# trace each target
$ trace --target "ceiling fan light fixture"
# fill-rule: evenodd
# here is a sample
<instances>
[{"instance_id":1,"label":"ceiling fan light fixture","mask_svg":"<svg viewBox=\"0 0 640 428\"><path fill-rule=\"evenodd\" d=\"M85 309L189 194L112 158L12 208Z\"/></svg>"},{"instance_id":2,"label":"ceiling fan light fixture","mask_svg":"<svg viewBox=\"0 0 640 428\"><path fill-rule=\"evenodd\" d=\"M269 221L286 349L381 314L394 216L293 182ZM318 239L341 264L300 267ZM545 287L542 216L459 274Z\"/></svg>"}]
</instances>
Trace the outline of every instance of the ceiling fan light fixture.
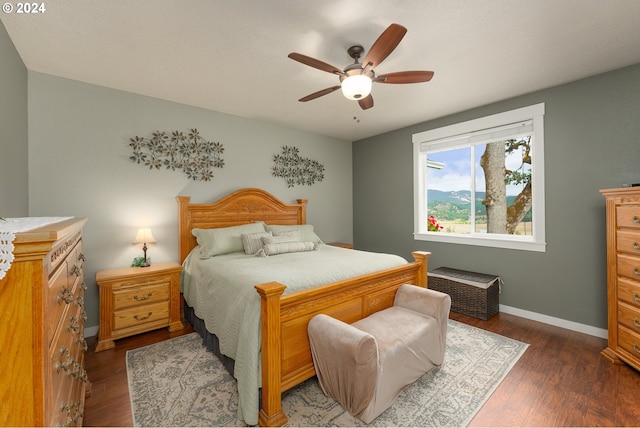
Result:
<instances>
[{"instance_id":1,"label":"ceiling fan light fixture","mask_svg":"<svg viewBox=\"0 0 640 428\"><path fill-rule=\"evenodd\" d=\"M368 75L356 74L346 77L341 83L341 89L345 98L352 100L360 100L366 97L370 94L372 86L372 80Z\"/></svg>"}]
</instances>

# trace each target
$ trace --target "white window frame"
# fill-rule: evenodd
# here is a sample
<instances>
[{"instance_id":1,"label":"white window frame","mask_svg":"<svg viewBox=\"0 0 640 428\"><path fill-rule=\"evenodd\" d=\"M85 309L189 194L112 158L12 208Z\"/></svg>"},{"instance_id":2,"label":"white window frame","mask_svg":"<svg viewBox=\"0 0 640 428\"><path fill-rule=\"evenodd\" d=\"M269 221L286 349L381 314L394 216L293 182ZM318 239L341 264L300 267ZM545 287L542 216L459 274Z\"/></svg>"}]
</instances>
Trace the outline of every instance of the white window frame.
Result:
<instances>
[{"instance_id":1,"label":"white window frame","mask_svg":"<svg viewBox=\"0 0 640 428\"><path fill-rule=\"evenodd\" d=\"M544 138L544 122L545 104L541 103L448 126L413 134L414 184L414 239L430 241L544 252L546 252L545 229ZM533 160L531 168L533 236L492 234L480 233L464 234L433 232L426 230L427 219L426 204L427 174L427 165L424 149L435 146L442 147L463 145L465 140L469 141L472 134L476 135L482 131L516 123L529 121L533 124L532 137L534 142L531 153Z\"/></svg>"}]
</instances>

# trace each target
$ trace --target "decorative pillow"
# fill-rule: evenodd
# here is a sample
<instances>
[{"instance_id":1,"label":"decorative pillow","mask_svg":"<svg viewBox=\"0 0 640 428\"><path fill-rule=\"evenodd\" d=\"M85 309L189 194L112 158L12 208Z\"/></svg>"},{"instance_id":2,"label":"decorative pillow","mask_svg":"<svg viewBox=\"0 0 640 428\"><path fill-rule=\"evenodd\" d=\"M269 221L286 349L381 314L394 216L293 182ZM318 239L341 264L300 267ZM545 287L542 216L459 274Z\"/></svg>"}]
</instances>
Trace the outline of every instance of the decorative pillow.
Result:
<instances>
[{"instance_id":1,"label":"decorative pillow","mask_svg":"<svg viewBox=\"0 0 640 428\"><path fill-rule=\"evenodd\" d=\"M265 244L262 248L256 255L263 257L280 254L296 252L303 252L315 250L318 248L313 242L309 241L291 241L289 242L278 242ZM267 237L262 239L268 239Z\"/></svg>"},{"instance_id":2,"label":"decorative pillow","mask_svg":"<svg viewBox=\"0 0 640 428\"><path fill-rule=\"evenodd\" d=\"M272 232L259 232L255 233L247 234L242 234L241 236L244 250L246 255L254 255L262 248L263 244L262 238L272 237Z\"/></svg>"},{"instance_id":3,"label":"decorative pillow","mask_svg":"<svg viewBox=\"0 0 640 428\"><path fill-rule=\"evenodd\" d=\"M307 224L305 225L265 225L267 231L272 231L275 236L280 232L296 230L300 230L300 241L310 241L315 244L322 245L323 243L322 241L314 231L314 226Z\"/></svg>"},{"instance_id":4,"label":"decorative pillow","mask_svg":"<svg viewBox=\"0 0 640 428\"><path fill-rule=\"evenodd\" d=\"M264 225L261 221L256 223L222 228L208 229L193 229L192 233L196 238L198 243L201 247L200 258L204 259L227 253L243 251L242 234L248 234L252 233L265 232Z\"/></svg>"},{"instance_id":5,"label":"decorative pillow","mask_svg":"<svg viewBox=\"0 0 640 428\"><path fill-rule=\"evenodd\" d=\"M301 235L299 230L291 230L289 231L284 231L273 233L273 236L262 237L263 244L290 242L301 241ZM273 232L267 232L271 234Z\"/></svg>"}]
</instances>

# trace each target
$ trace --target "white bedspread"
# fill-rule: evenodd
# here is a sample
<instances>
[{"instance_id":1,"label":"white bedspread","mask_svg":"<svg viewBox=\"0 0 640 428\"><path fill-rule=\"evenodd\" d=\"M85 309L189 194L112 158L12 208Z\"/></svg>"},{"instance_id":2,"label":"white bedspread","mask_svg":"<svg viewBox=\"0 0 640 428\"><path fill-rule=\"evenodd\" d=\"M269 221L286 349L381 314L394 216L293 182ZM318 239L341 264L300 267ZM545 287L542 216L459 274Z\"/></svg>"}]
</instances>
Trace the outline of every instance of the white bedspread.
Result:
<instances>
[{"instance_id":1,"label":"white bedspread","mask_svg":"<svg viewBox=\"0 0 640 428\"><path fill-rule=\"evenodd\" d=\"M181 285L185 300L194 310L196 315L204 320L207 330L219 338L221 352L235 360L234 372L238 383L239 399L238 416L250 425L258 424L258 390L261 384L260 337L260 298L254 286L266 282L277 281L287 286L285 294L323 284L330 283L408 263L404 258L395 255L365 252L326 245L321 245L317 251L283 254L266 257L256 257L238 253L225 254L204 260L198 258L198 247L185 259Z\"/></svg>"}]
</instances>

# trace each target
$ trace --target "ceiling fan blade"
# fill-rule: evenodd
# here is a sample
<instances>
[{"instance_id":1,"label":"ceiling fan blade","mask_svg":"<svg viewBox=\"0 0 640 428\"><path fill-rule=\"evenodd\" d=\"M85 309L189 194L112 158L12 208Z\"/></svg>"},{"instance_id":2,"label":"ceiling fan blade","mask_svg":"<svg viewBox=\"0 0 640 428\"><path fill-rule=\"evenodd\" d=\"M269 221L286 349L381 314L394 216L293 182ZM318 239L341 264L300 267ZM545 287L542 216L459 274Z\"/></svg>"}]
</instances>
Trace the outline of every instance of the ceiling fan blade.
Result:
<instances>
[{"instance_id":1,"label":"ceiling fan blade","mask_svg":"<svg viewBox=\"0 0 640 428\"><path fill-rule=\"evenodd\" d=\"M342 87L338 85L328 88L326 88L322 90L316 92L299 99L300 102L306 102L331 93Z\"/></svg>"},{"instance_id":2,"label":"ceiling fan blade","mask_svg":"<svg viewBox=\"0 0 640 428\"><path fill-rule=\"evenodd\" d=\"M380 75L376 77L375 81L379 83L396 84L418 83L423 82L427 82L431 80L435 72L429 71L405 71L403 72L399 72L391 73Z\"/></svg>"},{"instance_id":3,"label":"ceiling fan blade","mask_svg":"<svg viewBox=\"0 0 640 428\"><path fill-rule=\"evenodd\" d=\"M370 93L368 96L362 99L358 100L360 107L364 110L368 109L374 106L374 102L372 97Z\"/></svg>"},{"instance_id":4,"label":"ceiling fan blade","mask_svg":"<svg viewBox=\"0 0 640 428\"><path fill-rule=\"evenodd\" d=\"M303 64L310 66L314 68L334 74L341 75L345 75L344 71L336 67L311 57L301 54L293 52L295 53L289 53L288 57Z\"/></svg>"},{"instance_id":5,"label":"ceiling fan blade","mask_svg":"<svg viewBox=\"0 0 640 428\"><path fill-rule=\"evenodd\" d=\"M406 28L398 24L393 23L384 31L374 43L362 63L365 68L368 63L372 69L374 68L379 64L395 49L407 32Z\"/></svg>"}]
</instances>

